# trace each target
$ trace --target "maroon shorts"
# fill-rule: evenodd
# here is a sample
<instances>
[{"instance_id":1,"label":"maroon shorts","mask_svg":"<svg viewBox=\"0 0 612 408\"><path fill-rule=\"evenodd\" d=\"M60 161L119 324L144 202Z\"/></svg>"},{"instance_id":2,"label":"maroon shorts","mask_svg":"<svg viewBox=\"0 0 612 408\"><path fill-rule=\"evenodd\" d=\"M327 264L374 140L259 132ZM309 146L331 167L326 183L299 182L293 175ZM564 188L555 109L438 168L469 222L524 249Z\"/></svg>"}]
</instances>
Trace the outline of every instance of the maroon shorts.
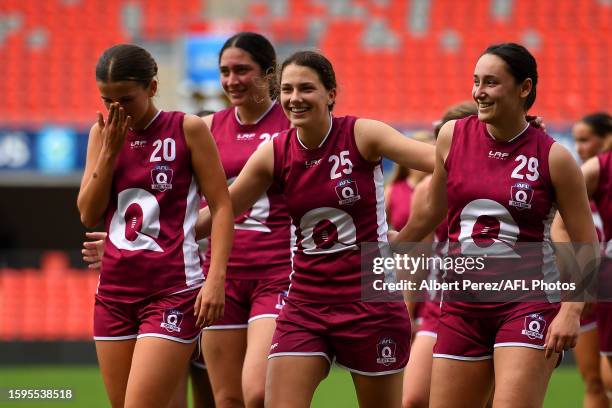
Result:
<instances>
[{"instance_id":1,"label":"maroon shorts","mask_svg":"<svg viewBox=\"0 0 612 408\"><path fill-rule=\"evenodd\" d=\"M419 302L415 310L415 319L417 327L416 330L416 335L422 335L436 337L437 335L437 328L440 315L440 307L439 302L431 301Z\"/></svg>"},{"instance_id":2,"label":"maroon shorts","mask_svg":"<svg viewBox=\"0 0 612 408\"><path fill-rule=\"evenodd\" d=\"M194 307L199 288L158 298L153 298L134 303L128 303L109 300L97 295L95 296L94 315L94 340L121 340L145 337L159 337L183 343L190 343L198 339L201 330L196 326L196 318L194 314Z\"/></svg>"},{"instance_id":3,"label":"maroon shorts","mask_svg":"<svg viewBox=\"0 0 612 408\"><path fill-rule=\"evenodd\" d=\"M596 312L597 324L599 339L600 351L603 356L612 356L612 302L597 302Z\"/></svg>"},{"instance_id":4,"label":"maroon shorts","mask_svg":"<svg viewBox=\"0 0 612 408\"><path fill-rule=\"evenodd\" d=\"M268 358L287 356L322 356L330 363L335 360L338 365L358 374L373 376L391 374L402 371L408 361L410 344L410 319L404 303L397 302L383 303L372 303L360 302L336 304L315 304L288 299L279 316Z\"/></svg>"},{"instance_id":5,"label":"maroon shorts","mask_svg":"<svg viewBox=\"0 0 612 408\"><path fill-rule=\"evenodd\" d=\"M281 278L246 280L248 279L226 279L225 288L225 309L223 317L204 330L232 329L247 328L249 323L254 320L261 318L276 318L283 306L289 285L289 276Z\"/></svg>"},{"instance_id":6,"label":"maroon shorts","mask_svg":"<svg viewBox=\"0 0 612 408\"><path fill-rule=\"evenodd\" d=\"M559 308L558 304L528 303L518 303L504 315L471 317L442 310L439 322L437 341L434 347L434 357L470 361L492 359L494 348L513 346L543 349L546 333L550 324L557 313Z\"/></svg>"}]
</instances>

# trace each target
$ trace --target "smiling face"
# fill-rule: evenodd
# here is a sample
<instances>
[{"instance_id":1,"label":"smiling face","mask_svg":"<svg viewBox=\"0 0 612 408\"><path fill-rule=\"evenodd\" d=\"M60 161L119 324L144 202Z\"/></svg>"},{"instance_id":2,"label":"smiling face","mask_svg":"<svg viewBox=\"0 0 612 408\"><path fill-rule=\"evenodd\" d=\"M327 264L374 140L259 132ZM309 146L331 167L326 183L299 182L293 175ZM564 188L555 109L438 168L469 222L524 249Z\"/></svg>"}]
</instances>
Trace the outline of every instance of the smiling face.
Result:
<instances>
[{"instance_id":1,"label":"smiling face","mask_svg":"<svg viewBox=\"0 0 612 408\"><path fill-rule=\"evenodd\" d=\"M147 88L141 82L129 81L110 81L108 82L98 81L97 85L106 108L109 109L111 103L118 102L125 111L127 116L132 116L132 123L135 128L142 128L150 118L148 118L149 114L155 111L155 107L152 104L150 98L154 96L157 88L157 80L152 80Z\"/></svg>"},{"instance_id":2,"label":"smiling face","mask_svg":"<svg viewBox=\"0 0 612 408\"><path fill-rule=\"evenodd\" d=\"M531 79L527 79L521 83L518 83L509 71L507 66L503 59L493 54L483 54L477 62L474 72L474 82L472 95L478 106L478 119L484 122L494 124L509 118L513 118L517 116L525 114L525 101L531 89Z\"/></svg>"},{"instance_id":3,"label":"smiling face","mask_svg":"<svg viewBox=\"0 0 612 408\"><path fill-rule=\"evenodd\" d=\"M335 89L327 90L323 84L317 73L314 69L292 63L286 66L281 73L280 98L283 109L293 126L298 127L307 127L311 124L320 123L326 121L330 111L329 107L335 101L336 93Z\"/></svg>"},{"instance_id":4,"label":"smiling face","mask_svg":"<svg viewBox=\"0 0 612 408\"><path fill-rule=\"evenodd\" d=\"M236 47L231 47L224 50L221 56L219 67L221 78L221 84L227 97L233 106L241 106L253 101L260 101L266 98L269 93L269 86L260 66L256 63L248 52Z\"/></svg>"}]
</instances>

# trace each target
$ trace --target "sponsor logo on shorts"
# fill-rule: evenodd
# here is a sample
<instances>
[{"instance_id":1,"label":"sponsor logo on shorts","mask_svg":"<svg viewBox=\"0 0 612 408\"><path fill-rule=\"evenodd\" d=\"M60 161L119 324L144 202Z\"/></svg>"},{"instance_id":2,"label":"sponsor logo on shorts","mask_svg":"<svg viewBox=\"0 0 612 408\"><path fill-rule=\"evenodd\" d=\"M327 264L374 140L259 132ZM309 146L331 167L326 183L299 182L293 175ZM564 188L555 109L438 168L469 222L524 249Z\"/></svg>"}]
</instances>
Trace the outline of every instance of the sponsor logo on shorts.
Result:
<instances>
[{"instance_id":1,"label":"sponsor logo on shorts","mask_svg":"<svg viewBox=\"0 0 612 408\"><path fill-rule=\"evenodd\" d=\"M538 313L528 315L524 319L524 328L520 334L526 335L530 339L543 339L544 335L543 334L546 327L546 322L542 315Z\"/></svg>"},{"instance_id":2,"label":"sponsor logo on shorts","mask_svg":"<svg viewBox=\"0 0 612 408\"><path fill-rule=\"evenodd\" d=\"M533 189L528 183L522 182L516 182L511 188L511 197L509 201L509 205L514 207L518 209L518 210L529 209L531 208L531 203L533 196Z\"/></svg>"},{"instance_id":3,"label":"sponsor logo on shorts","mask_svg":"<svg viewBox=\"0 0 612 408\"><path fill-rule=\"evenodd\" d=\"M270 348L270 351L272 351L276 348L277 348L279 344L278 342L273 344L272 344Z\"/></svg>"},{"instance_id":4,"label":"sponsor logo on shorts","mask_svg":"<svg viewBox=\"0 0 612 408\"><path fill-rule=\"evenodd\" d=\"M163 321L160 326L164 328L170 332L180 332L181 330L180 326L182 322L183 317L183 313L176 309L166 309L163 314Z\"/></svg>"},{"instance_id":5,"label":"sponsor logo on shorts","mask_svg":"<svg viewBox=\"0 0 612 408\"><path fill-rule=\"evenodd\" d=\"M163 165L158 165L151 170L151 174L152 182L151 188L163 192L172 188L173 170L169 166Z\"/></svg>"},{"instance_id":6,"label":"sponsor logo on shorts","mask_svg":"<svg viewBox=\"0 0 612 408\"><path fill-rule=\"evenodd\" d=\"M339 205L351 205L357 201L361 198L358 191L357 185L355 181L350 179L346 179L339 181L335 188L336 193L339 199Z\"/></svg>"},{"instance_id":7,"label":"sponsor logo on shorts","mask_svg":"<svg viewBox=\"0 0 612 408\"><path fill-rule=\"evenodd\" d=\"M396 356L396 343L393 339L389 338L384 338L378 342L377 347L377 353L378 357L377 359L377 363L387 366L397 361Z\"/></svg>"},{"instance_id":8,"label":"sponsor logo on shorts","mask_svg":"<svg viewBox=\"0 0 612 408\"><path fill-rule=\"evenodd\" d=\"M275 306L276 309L280 310L285 305L286 299L288 295L288 291L285 290L278 294L277 300L277 304Z\"/></svg>"}]
</instances>

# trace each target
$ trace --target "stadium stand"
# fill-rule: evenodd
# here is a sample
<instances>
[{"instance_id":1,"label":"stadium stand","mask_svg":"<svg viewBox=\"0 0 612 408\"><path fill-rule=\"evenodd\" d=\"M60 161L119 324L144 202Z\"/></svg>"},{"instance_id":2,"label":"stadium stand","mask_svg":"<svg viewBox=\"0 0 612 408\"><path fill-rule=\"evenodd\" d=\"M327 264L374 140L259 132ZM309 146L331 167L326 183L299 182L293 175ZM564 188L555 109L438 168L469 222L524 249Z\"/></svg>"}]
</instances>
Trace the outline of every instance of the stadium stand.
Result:
<instances>
[{"instance_id":1,"label":"stadium stand","mask_svg":"<svg viewBox=\"0 0 612 408\"><path fill-rule=\"evenodd\" d=\"M606 34L612 17L611 3L600 0L566 0L533 2L528 0L500 1L465 0L461 5L451 0L386 1L344 0L292 0L276 1L250 0L244 21L238 21L237 28L266 32L283 50L307 46L320 48L334 62L342 89L337 111L377 118L401 125L430 123L450 103L465 99L472 85L466 79L479 52L492 42L513 40L527 44L539 58L542 81L534 110L551 122L566 122L584 112L605 108L612 83L609 67L612 53L612 37ZM112 43L131 41L177 41L186 29L206 23L203 2L196 0L71 0L32 1L4 0L0 6L0 58L5 79L0 84L0 93L5 101L0 106L0 126L35 125L52 122L85 126L90 123L92 107L100 107L91 76L91 68L100 52Z\"/></svg>"},{"instance_id":2,"label":"stadium stand","mask_svg":"<svg viewBox=\"0 0 612 408\"><path fill-rule=\"evenodd\" d=\"M65 253L50 251L43 255L40 269L0 269L0 341L23 340L90 340L92 336L93 297L98 283L98 274L92 271L71 269Z\"/></svg>"}]
</instances>

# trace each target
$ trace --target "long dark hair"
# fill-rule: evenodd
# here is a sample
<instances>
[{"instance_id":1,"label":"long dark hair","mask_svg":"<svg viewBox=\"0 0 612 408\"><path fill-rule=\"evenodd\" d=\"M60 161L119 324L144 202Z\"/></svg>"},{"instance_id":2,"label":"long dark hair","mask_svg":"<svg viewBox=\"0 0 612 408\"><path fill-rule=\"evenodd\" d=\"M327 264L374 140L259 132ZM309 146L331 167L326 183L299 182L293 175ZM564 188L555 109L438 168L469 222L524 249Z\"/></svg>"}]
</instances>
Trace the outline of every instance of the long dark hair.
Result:
<instances>
[{"instance_id":1,"label":"long dark hair","mask_svg":"<svg viewBox=\"0 0 612 408\"><path fill-rule=\"evenodd\" d=\"M514 43L503 43L489 46L482 55L489 54L494 55L502 59L506 64L510 73L519 84L529 77L532 81L532 87L530 92L525 101L524 106L526 112L533 106L536 99L536 88L538 81L537 63L532 54L522 45Z\"/></svg>"}]
</instances>

